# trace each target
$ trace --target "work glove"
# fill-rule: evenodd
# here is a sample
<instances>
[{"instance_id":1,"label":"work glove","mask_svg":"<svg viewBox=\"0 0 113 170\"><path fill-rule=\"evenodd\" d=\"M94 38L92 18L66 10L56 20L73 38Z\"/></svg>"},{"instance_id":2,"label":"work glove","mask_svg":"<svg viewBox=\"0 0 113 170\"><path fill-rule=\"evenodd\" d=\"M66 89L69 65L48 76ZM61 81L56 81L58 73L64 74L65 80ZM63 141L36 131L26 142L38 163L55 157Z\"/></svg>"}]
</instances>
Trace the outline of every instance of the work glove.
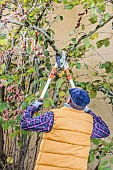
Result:
<instances>
[{"instance_id":1,"label":"work glove","mask_svg":"<svg viewBox=\"0 0 113 170\"><path fill-rule=\"evenodd\" d=\"M42 100L36 100L32 105L36 107L37 111L40 111L43 105L43 104Z\"/></svg>"},{"instance_id":2,"label":"work glove","mask_svg":"<svg viewBox=\"0 0 113 170\"><path fill-rule=\"evenodd\" d=\"M85 112L87 113L90 109L90 107L89 109L87 105L84 109Z\"/></svg>"}]
</instances>

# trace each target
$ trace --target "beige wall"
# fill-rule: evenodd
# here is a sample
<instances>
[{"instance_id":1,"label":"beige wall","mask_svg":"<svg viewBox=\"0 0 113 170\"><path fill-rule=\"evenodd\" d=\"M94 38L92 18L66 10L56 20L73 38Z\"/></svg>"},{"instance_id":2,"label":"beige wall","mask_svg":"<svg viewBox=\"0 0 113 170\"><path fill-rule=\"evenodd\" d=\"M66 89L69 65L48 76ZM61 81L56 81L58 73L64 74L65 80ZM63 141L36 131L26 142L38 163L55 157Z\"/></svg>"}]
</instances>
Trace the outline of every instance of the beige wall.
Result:
<instances>
[{"instance_id":1,"label":"beige wall","mask_svg":"<svg viewBox=\"0 0 113 170\"><path fill-rule=\"evenodd\" d=\"M76 25L78 18L78 13L82 13L83 12L79 10L82 9L79 7L75 8L72 10L64 10L62 4L58 4L60 5L55 5L57 6L56 11L56 13L62 15L64 19L63 20L56 23L53 23L52 27L55 31L55 43L57 47L61 50L64 47L69 44L69 40L73 37L69 36L69 35ZM108 60L113 61L113 39L111 25L112 25L111 22L99 30L99 38L102 38L111 37L110 46L106 48L105 47L98 49L88 51L85 58L79 61L82 63L86 63L92 67L94 68L94 66L98 64L100 62L106 61ZM113 118L113 112L111 106L107 104L107 101L103 100L103 95L100 91L95 99L92 99L90 105L89 105L92 110L103 118L106 122L110 128L111 132L111 136L113 136L113 126L112 122ZM91 71L89 70L88 72L83 66L82 69L79 70L75 69L74 72L77 75L87 74L91 76ZM90 77L86 76L79 76L81 77L77 80L80 81L88 81ZM86 29L86 31L87 33L94 29L92 25L88 25ZM86 16L84 16L84 18L82 21L82 23L87 24L89 23ZM74 34L74 37L76 37L76 34Z\"/></svg>"},{"instance_id":2,"label":"beige wall","mask_svg":"<svg viewBox=\"0 0 113 170\"><path fill-rule=\"evenodd\" d=\"M69 36L70 32L73 30L76 25L78 18L78 13L82 13L81 8L79 7L75 8L72 10L64 10L62 4L60 4L55 6L57 6L57 11L56 9L57 14L59 14L63 16L63 21L60 21L56 23L53 23L52 27L55 31L55 43L56 45L60 50L70 43L69 42L69 41L72 37ZM113 32L111 28L112 26L111 22L108 23L108 24L99 30L99 35L98 39L103 39L107 37L111 37L110 46L106 48L104 47L99 49L91 50L88 52L86 54L85 58L79 61L79 62L88 64L89 65L93 68L100 62L109 61L107 60L113 61ZM108 104L108 101L104 100L103 97L105 97L102 92L98 92L98 94L96 98L95 99L91 99L91 102L89 106L96 114L102 117L105 122L106 122L110 129L111 133L110 137L113 137L113 110L112 106ZM83 66L81 70L75 69L73 70L76 75L80 76L78 79L78 81L88 81L92 80L88 77L90 76L94 79L91 75L92 69L90 70L86 70ZM94 29L92 25L88 25L86 29L87 34L88 33L92 30ZM84 18L82 21L82 23L87 24L89 24L85 15ZM96 166L94 165L95 164L91 165L91 169L92 169ZM108 141L109 141L110 138L104 139ZM89 74L87 75L81 76L79 75L84 75L82 74ZM76 34L74 34L74 37L76 37ZM95 40L93 43L94 43L95 46ZM105 158L108 159L108 157Z\"/></svg>"}]
</instances>

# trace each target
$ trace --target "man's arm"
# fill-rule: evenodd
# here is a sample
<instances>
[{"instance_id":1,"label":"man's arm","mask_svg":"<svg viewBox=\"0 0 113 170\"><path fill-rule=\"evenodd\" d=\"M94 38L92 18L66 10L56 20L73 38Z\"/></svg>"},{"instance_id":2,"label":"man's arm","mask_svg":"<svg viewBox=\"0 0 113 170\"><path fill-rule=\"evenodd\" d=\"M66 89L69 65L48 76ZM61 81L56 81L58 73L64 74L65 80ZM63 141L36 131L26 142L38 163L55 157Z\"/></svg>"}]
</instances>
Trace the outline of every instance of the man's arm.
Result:
<instances>
[{"instance_id":1,"label":"man's arm","mask_svg":"<svg viewBox=\"0 0 113 170\"><path fill-rule=\"evenodd\" d=\"M92 115L93 117L93 129L91 138L104 138L109 136L110 135L110 131L108 127L105 122L101 119L102 118L96 115L89 109L88 108L86 112Z\"/></svg>"},{"instance_id":2,"label":"man's arm","mask_svg":"<svg viewBox=\"0 0 113 170\"><path fill-rule=\"evenodd\" d=\"M54 120L54 117L53 112L48 112L44 114L43 114L40 116L34 117L34 118L32 117L35 112L36 110L37 112L37 108L33 105L30 105L24 112L22 117L20 125L22 129L27 130L39 132L49 132L52 128Z\"/></svg>"}]
</instances>

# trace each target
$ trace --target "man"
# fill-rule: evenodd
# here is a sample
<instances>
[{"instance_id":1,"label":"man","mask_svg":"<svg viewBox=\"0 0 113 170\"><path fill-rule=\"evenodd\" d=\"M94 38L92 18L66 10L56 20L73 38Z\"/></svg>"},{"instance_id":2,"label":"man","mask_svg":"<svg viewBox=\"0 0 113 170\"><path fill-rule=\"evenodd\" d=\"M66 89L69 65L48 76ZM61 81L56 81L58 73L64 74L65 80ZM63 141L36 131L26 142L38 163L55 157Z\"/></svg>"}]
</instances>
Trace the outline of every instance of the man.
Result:
<instances>
[{"instance_id":1,"label":"man","mask_svg":"<svg viewBox=\"0 0 113 170\"><path fill-rule=\"evenodd\" d=\"M35 131L40 132L44 132L41 143L37 161L36 163L35 170L87 170L87 164L90 147L90 138L104 138L109 136L110 132L107 126L103 120L99 117L94 114L87 106L90 102L90 98L87 92L79 88L72 88L69 90L70 96L67 102L64 106L59 109L54 109L40 116L33 118L32 117L35 111L38 111L43 103L36 101L24 111L23 116L21 122L21 128L27 130Z\"/></svg>"}]
</instances>

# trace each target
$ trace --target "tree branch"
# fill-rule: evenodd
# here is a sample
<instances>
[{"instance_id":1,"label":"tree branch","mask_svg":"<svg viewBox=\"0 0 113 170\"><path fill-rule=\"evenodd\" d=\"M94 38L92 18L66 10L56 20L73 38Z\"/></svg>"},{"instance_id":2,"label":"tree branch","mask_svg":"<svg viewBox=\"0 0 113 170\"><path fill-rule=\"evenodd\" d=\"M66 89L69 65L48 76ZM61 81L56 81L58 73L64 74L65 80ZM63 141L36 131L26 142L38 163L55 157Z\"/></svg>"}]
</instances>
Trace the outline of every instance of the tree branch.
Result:
<instances>
[{"instance_id":1,"label":"tree branch","mask_svg":"<svg viewBox=\"0 0 113 170\"><path fill-rule=\"evenodd\" d=\"M110 21L113 19L113 16L110 16L108 20L106 20L103 24L99 25L98 24L94 30L89 32L88 34L85 34L79 38L77 43L74 45L72 50L78 45L79 45L80 42L84 39L89 37L96 32L98 31L96 30L98 30L105 25Z\"/></svg>"},{"instance_id":2,"label":"tree branch","mask_svg":"<svg viewBox=\"0 0 113 170\"><path fill-rule=\"evenodd\" d=\"M46 10L46 9L45 7L42 11L42 12L36 22L36 26L37 26L39 21L41 20L43 15Z\"/></svg>"},{"instance_id":3,"label":"tree branch","mask_svg":"<svg viewBox=\"0 0 113 170\"><path fill-rule=\"evenodd\" d=\"M28 25L30 26L28 26L21 22L16 22L9 20L6 22L11 23L17 25L18 25L30 28L31 29L36 30L42 33L48 40L48 41L52 47L54 51L55 50L57 53L58 54L61 56L61 53L55 45L55 41L52 39L51 38L45 31L45 30L42 29L37 26L38 27L34 26Z\"/></svg>"},{"instance_id":4,"label":"tree branch","mask_svg":"<svg viewBox=\"0 0 113 170\"><path fill-rule=\"evenodd\" d=\"M100 86L98 89L98 91L102 91L105 95L106 94L111 98L113 98L113 92L110 90L105 89L104 87Z\"/></svg>"},{"instance_id":5,"label":"tree branch","mask_svg":"<svg viewBox=\"0 0 113 170\"><path fill-rule=\"evenodd\" d=\"M52 47L54 51L55 50L61 57L61 53L55 45L55 41L52 39L51 38L46 32L46 31L42 29L37 26L32 26L30 25L28 26L23 23L19 22L14 22L9 20L6 22L10 23L23 26L26 27L30 27L28 28L36 30L42 33L48 40L48 41ZM73 46L72 50L78 45L79 45L80 42L84 39L89 37L96 32L98 31L96 30L98 30L105 25L110 21L113 19L113 16L110 16L108 20L106 20L103 24L99 25L98 24L94 30L89 32L89 33L84 35L79 38L77 43Z\"/></svg>"},{"instance_id":6,"label":"tree branch","mask_svg":"<svg viewBox=\"0 0 113 170\"><path fill-rule=\"evenodd\" d=\"M20 25L18 29L15 33L14 35L15 37L18 33L19 35L20 30L21 32L22 26ZM15 43L17 38L14 38L14 42L13 43L15 47Z\"/></svg>"},{"instance_id":7,"label":"tree branch","mask_svg":"<svg viewBox=\"0 0 113 170\"><path fill-rule=\"evenodd\" d=\"M5 8L5 6L2 6L0 10L0 20L2 17L2 15Z\"/></svg>"}]
</instances>

